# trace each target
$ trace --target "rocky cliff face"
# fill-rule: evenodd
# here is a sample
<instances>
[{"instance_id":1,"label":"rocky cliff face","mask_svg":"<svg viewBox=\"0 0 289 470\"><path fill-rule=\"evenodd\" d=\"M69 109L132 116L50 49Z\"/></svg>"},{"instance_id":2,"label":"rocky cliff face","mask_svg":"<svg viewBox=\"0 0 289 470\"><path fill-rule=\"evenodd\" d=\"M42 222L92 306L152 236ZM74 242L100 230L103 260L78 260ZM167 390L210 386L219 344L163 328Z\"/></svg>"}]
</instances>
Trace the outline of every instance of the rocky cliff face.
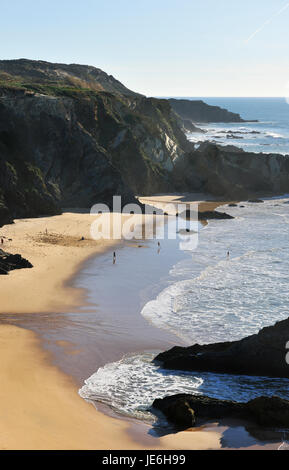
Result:
<instances>
[{"instance_id":1,"label":"rocky cliff face","mask_svg":"<svg viewBox=\"0 0 289 470\"><path fill-rule=\"evenodd\" d=\"M222 198L233 199L246 199L252 196L261 195L270 195L287 193L289 189L289 156L285 156L276 154L263 154L249 153L233 146L224 147L208 143L204 143L196 150L186 154L184 158L176 163L174 170L174 184L179 189L184 186L192 188L198 191L203 191Z\"/></svg>"},{"instance_id":2,"label":"rocky cliff face","mask_svg":"<svg viewBox=\"0 0 289 470\"><path fill-rule=\"evenodd\" d=\"M148 99L129 90L112 77L93 67L73 65L69 66L24 60L14 61L0 61L0 215L2 224L9 222L12 218L59 213L62 207L89 207L97 202L111 203L113 194L122 195L123 203L135 201L134 194L167 191L171 188L171 171L175 163L191 147L179 127L177 118L166 100Z\"/></svg>"},{"instance_id":3,"label":"rocky cliff face","mask_svg":"<svg viewBox=\"0 0 289 470\"><path fill-rule=\"evenodd\" d=\"M0 224L9 223L15 218L59 213L62 207L90 207L99 201L111 205L113 195L121 195L123 203L132 202L136 194L149 195L155 193L177 191L204 191L220 197L243 198L260 194L278 194L289 191L288 179L289 169L288 158L278 155L259 155L243 152L234 147L225 148L205 143L196 151L183 132L190 126L191 131L195 129L191 121L200 119L200 110L206 109L206 120L241 120L240 116L199 103L183 100L165 100L145 97L130 90L105 72L90 66L53 64L47 62L23 60L0 61ZM198 109L198 114L192 115L192 108Z\"/></svg>"}]
</instances>

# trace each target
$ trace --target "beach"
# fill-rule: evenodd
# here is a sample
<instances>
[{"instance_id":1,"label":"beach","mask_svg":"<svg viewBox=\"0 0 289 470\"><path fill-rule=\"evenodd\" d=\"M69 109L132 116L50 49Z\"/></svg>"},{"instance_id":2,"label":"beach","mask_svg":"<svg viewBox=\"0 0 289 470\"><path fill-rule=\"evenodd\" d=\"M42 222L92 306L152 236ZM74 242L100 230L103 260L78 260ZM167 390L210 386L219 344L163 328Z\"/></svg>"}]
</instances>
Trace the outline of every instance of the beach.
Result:
<instances>
[{"instance_id":1,"label":"beach","mask_svg":"<svg viewBox=\"0 0 289 470\"><path fill-rule=\"evenodd\" d=\"M108 416L95 409L93 405L85 402L78 394L79 387L74 378L66 375L53 363L50 352L42 350L40 339L32 332L7 323L0 326L1 370L1 375L3 386L1 390L1 415L0 448L5 449L164 449L215 449L220 447L220 432L212 428L206 431L194 429L193 433L184 432L159 438L151 437L148 433L149 426ZM84 289L75 289L69 281L88 259L107 252L118 245L121 241L95 241L90 238L91 215L87 214L66 212L62 215L46 218L18 220L12 225L1 228L1 235L13 240L5 243L3 249L13 253L19 253L33 264L34 268L13 271L9 275L1 277L1 312L6 317L19 315L64 312L73 307L89 305ZM144 217L140 216L140 225Z\"/></svg>"}]
</instances>

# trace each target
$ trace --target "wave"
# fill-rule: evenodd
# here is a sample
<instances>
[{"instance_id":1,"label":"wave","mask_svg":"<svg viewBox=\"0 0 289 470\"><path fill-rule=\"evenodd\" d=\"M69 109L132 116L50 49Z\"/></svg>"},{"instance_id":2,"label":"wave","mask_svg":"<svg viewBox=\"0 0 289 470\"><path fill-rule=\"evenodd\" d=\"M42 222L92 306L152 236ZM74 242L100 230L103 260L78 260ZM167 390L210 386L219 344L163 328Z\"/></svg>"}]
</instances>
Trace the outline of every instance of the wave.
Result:
<instances>
[{"instance_id":1,"label":"wave","mask_svg":"<svg viewBox=\"0 0 289 470\"><path fill-rule=\"evenodd\" d=\"M289 138L285 136L276 132L268 132L268 131L265 133L266 137L271 137L275 139L287 139Z\"/></svg>"},{"instance_id":2,"label":"wave","mask_svg":"<svg viewBox=\"0 0 289 470\"><path fill-rule=\"evenodd\" d=\"M153 352L138 355L126 356L119 361L108 364L101 368L86 381L84 386L79 391L79 395L86 400L92 402L97 406L97 401L107 405L122 415L136 418L151 423L157 423L159 427L168 425L166 420L158 415L158 419L150 410L155 399L180 393L197 394L203 394L222 399L227 399L245 402L259 395L265 395L276 394L284 398L288 397L289 380L272 378L229 375L228 374L196 373L181 371L172 371L163 369L152 362L157 352Z\"/></svg>"},{"instance_id":3,"label":"wave","mask_svg":"<svg viewBox=\"0 0 289 470\"><path fill-rule=\"evenodd\" d=\"M170 270L165 289L154 299L146 304L141 313L150 322L159 328L168 329L182 338L189 344L214 342L238 339L255 333L263 327L288 317L289 250L288 245L289 226L288 207L289 199L284 197L265 200L264 204L255 204L243 203L244 208L226 206L226 211L235 217L234 220L218 222L213 220L199 233L199 244L196 250L180 261ZM107 365L101 368L86 381L79 393L85 400L104 403L124 415L152 422L156 420L149 410L155 398L181 393L205 394L217 398L245 401L259 395L277 395L287 398L289 380L260 377L234 376L208 373L193 373L165 370L151 362L157 351L126 356L119 361ZM228 248L230 252L230 259L225 259Z\"/></svg>"},{"instance_id":4,"label":"wave","mask_svg":"<svg viewBox=\"0 0 289 470\"><path fill-rule=\"evenodd\" d=\"M164 370L151 362L157 353L146 353L139 355L132 355L123 357L120 361L108 364L101 368L94 374L89 379L85 380L85 384L79 391L80 396L89 401L105 403L118 412L125 415L132 416L148 421L154 421L154 417L149 411L154 399L176 394L181 393L198 393L198 388L202 385L203 381L200 377L196 377L191 373L176 373Z\"/></svg>"},{"instance_id":5,"label":"wave","mask_svg":"<svg viewBox=\"0 0 289 470\"><path fill-rule=\"evenodd\" d=\"M274 322L288 317L287 308L288 299L286 286L289 280L289 252L287 241L289 233L288 216L285 207L273 205L273 201L266 201L263 206L249 205L243 209L237 208L232 212L237 218L229 223L218 224L210 221L209 229L199 234L199 246L189 259L179 263L169 272L173 282L159 294L157 298L147 303L143 308L141 313L149 322L160 328L167 329L183 339L188 345L194 342L203 343L241 339L246 336L257 333L263 326L268 326ZM246 210L247 217L238 217L242 210ZM230 259L225 259L228 249L231 253ZM283 223L280 229L280 218Z\"/></svg>"}]
</instances>

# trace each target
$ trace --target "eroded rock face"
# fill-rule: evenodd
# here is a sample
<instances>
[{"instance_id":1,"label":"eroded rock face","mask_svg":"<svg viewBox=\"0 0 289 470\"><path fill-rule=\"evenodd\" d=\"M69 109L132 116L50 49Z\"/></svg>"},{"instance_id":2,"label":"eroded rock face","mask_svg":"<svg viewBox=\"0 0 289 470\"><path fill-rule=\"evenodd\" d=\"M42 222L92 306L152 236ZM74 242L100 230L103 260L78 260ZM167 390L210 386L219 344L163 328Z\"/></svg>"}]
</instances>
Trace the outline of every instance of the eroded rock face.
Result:
<instances>
[{"instance_id":1,"label":"eroded rock face","mask_svg":"<svg viewBox=\"0 0 289 470\"><path fill-rule=\"evenodd\" d=\"M172 192L201 191L221 198L240 199L288 192L289 159L279 155L260 155L247 153L233 146L223 147L204 143L196 151L193 144L187 140L183 130L190 125L190 130L196 130L190 117L177 115L171 106L174 100L147 98L130 90L105 72L90 66L56 64L40 61L17 60L13 61L0 61L0 226L16 218L60 213L62 207L79 208L89 208L96 203L104 203L112 207L112 195L121 195L123 204L136 201L134 195ZM205 105L215 119L218 112L221 120L241 120L239 116L225 110ZM184 106L196 106L195 102L188 101Z\"/></svg>"},{"instance_id":2,"label":"eroded rock face","mask_svg":"<svg viewBox=\"0 0 289 470\"><path fill-rule=\"evenodd\" d=\"M153 408L159 410L175 425L184 429L192 427L200 423L201 420L206 420L230 418L247 420L263 426L285 428L289 428L289 401L278 397L269 397L263 396L253 399L246 403L242 403L225 400L220 400L204 396L180 394L179 395L169 396L162 399L156 399L153 404Z\"/></svg>"},{"instance_id":3,"label":"eroded rock face","mask_svg":"<svg viewBox=\"0 0 289 470\"><path fill-rule=\"evenodd\" d=\"M14 218L60 213L60 207L88 208L97 203L105 203L111 206L113 195L121 195L123 204L135 201L134 194L147 194L171 190L172 184L170 173L175 162L192 147L179 127L178 119L167 101L144 97L129 90L112 77L93 67L86 66L55 64L39 61L20 60L16 61L0 61L0 225Z\"/></svg>"},{"instance_id":4,"label":"eroded rock face","mask_svg":"<svg viewBox=\"0 0 289 470\"><path fill-rule=\"evenodd\" d=\"M264 328L257 334L245 338L239 341L201 345L196 344L187 348L179 347L175 347L170 350L160 354L154 360L160 362L164 368L168 369L198 371L207 371L211 372L263 376L280 377L289 378L289 365L286 360L286 346L289 341L289 319L277 323L273 326Z\"/></svg>"},{"instance_id":5,"label":"eroded rock face","mask_svg":"<svg viewBox=\"0 0 289 470\"><path fill-rule=\"evenodd\" d=\"M184 158L176 163L173 173L175 187L179 188L192 185L196 190L205 192L225 199L238 200L254 199L258 196L282 194L289 192L289 155L285 156L277 154L258 154L246 152L236 147L232 146L223 147L213 144L207 142L202 144L198 149L190 153L186 154Z\"/></svg>"}]
</instances>

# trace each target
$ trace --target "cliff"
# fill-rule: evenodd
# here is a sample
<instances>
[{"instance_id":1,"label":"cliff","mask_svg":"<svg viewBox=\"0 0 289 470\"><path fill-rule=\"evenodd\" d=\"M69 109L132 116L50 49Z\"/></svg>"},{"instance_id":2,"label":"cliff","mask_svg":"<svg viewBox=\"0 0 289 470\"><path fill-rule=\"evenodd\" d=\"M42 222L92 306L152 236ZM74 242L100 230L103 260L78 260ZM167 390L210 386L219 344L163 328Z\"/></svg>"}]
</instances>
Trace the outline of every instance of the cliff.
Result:
<instances>
[{"instance_id":1,"label":"cliff","mask_svg":"<svg viewBox=\"0 0 289 470\"><path fill-rule=\"evenodd\" d=\"M22 59L14 61L0 61L0 224L9 223L13 218L60 213L62 207L89 207L99 201L111 205L113 194L121 195L124 203L135 201L134 194L149 194L153 192L168 191L171 187L170 173L176 160L192 147L179 127L178 119L166 100L149 99L129 90L112 77L93 67L88 66L53 64Z\"/></svg>"},{"instance_id":2,"label":"cliff","mask_svg":"<svg viewBox=\"0 0 289 470\"><path fill-rule=\"evenodd\" d=\"M288 191L289 159L280 155L260 155L243 152L235 147L221 147L206 143L197 148L185 138L185 130L198 131L191 121L203 119L241 121L240 116L200 102L147 98L128 89L113 77L94 67L83 65L52 64L47 62L22 59L9 61L0 61L0 225L11 222L16 218L60 213L63 207L78 208L89 208L98 201L111 206L113 195L121 195L123 204L135 201L135 194L150 195L154 193L184 191L203 191L217 196L235 199L267 194L280 194ZM176 102L182 105L182 110L176 107ZM206 114L200 114L200 110L206 110ZM194 107L196 114L190 113Z\"/></svg>"},{"instance_id":3,"label":"cliff","mask_svg":"<svg viewBox=\"0 0 289 470\"><path fill-rule=\"evenodd\" d=\"M174 185L179 190L185 187L211 194L218 197L228 199L248 199L249 197L282 194L287 193L289 189L289 155L285 156L277 154L259 154L246 152L234 146L230 146L224 147L209 143L203 143L198 149L187 153L184 158L176 163L173 172Z\"/></svg>"}]
</instances>

